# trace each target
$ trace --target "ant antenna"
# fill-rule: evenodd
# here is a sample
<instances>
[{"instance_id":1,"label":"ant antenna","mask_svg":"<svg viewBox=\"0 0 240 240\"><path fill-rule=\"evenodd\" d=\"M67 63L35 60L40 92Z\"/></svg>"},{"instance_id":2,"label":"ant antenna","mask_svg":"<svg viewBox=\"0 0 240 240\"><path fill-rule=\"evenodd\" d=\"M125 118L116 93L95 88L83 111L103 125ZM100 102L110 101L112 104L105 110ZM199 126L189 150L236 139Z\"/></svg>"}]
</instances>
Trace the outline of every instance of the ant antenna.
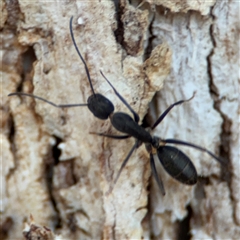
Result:
<instances>
[{"instance_id":1,"label":"ant antenna","mask_svg":"<svg viewBox=\"0 0 240 240\"><path fill-rule=\"evenodd\" d=\"M80 52L75 41L75 40L72 27L73 15L70 19L69 28L70 28L70 32L72 40L73 43L77 52L85 67L85 69L89 82L93 95L95 96L95 94L92 84L89 72L87 65Z\"/></svg>"}]
</instances>

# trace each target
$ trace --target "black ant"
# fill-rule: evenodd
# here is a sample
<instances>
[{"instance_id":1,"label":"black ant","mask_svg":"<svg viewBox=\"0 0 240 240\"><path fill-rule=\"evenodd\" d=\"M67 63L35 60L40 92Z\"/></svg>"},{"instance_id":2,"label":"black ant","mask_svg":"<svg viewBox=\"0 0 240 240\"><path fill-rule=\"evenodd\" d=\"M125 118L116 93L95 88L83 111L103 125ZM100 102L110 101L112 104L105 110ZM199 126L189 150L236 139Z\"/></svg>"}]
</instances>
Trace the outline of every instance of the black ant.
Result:
<instances>
[{"instance_id":1,"label":"black ant","mask_svg":"<svg viewBox=\"0 0 240 240\"><path fill-rule=\"evenodd\" d=\"M132 148L123 162L115 180L113 184L110 188L108 192L109 194L111 192L119 177L123 169L126 165L134 150L138 148L142 143L145 143L145 146L150 155L150 163L153 175L157 183L162 194L165 195L165 192L162 180L160 179L156 169L154 160L153 155L157 153L158 157L166 172L172 177L183 184L192 185L196 184L197 182L198 175L195 167L189 158L181 151L178 148L170 146L165 146L165 144L176 144L188 146L203 151L207 153L221 164L225 162L213 154L213 153L206 149L200 146L187 142L175 139L162 139L158 137L154 136L152 137L148 131L144 128L138 124L139 118L138 114L134 111L120 95L113 86L106 78L100 70L102 75L112 88L116 94L120 99L129 109L133 113L134 119L126 113L120 112L115 113L111 114L110 119L113 126L119 131L128 134L124 136L107 135L109 134L92 132L90 133L93 134L108 137L115 139L123 139L129 137L134 137L136 141ZM173 107L193 99L195 95L195 91L193 95L190 99L185 100L181 100L170 105L160 116L156 121L151 128L151 130L155 129L158 125L165 117L170 111Z\"/></svg>"},{"instance_id":2,"label":"black ant","mask_svg":"<svg viewBox=\"0 0 240 240\"><path fill-rule=\"evenodd\" d=\"M112 88L118 97L126 106L130 110L134 117L134 119L126 113L120 112L114 113L114 105L107 98L100 94L95 93L92 84L89 72L86 64L76 44L73 33L72 24L73 17L70 18L70 32L74 46L78 54L84 65L91 89L93 94L88 99L87 104L75 104L59 105L37 96L25 93L17 92L9 94L8 96L18 95L23 96L27 96L35 98L45 102L55 107L62 108L83 106L87 106L94 116L103 120L105 120L109 117L113 126L119 131L127 134L128 135L117 136L100 133L91 132L91 133L116 139L125 139L133 136L136 140L134 145L123 162L112 187L108 192L112 191L113 187L116 183L123 169L127 163L133 152L137 148L143 143L144 143L150 155L150 161L153 174L163 195L165 194L165 192L163 184L157 173L153 156L157 152L158 157L166 171L174 178L182 183L192 185L197 182L197 172L192 162L185 154L175 147L165 146L168 143L189 146L198 149L207 153L219 162L224 164L224 162L206 149L190 143L174 139L163 139L156 137L152 137L148 131L138 124L139 120L139 116L106 78L100 70L100 73ZM164 118L173 107L180 104L191 100L195 96L193 95L190 99L178 101L165 110L165 111L157 120L150 129L153 130Z\"/></svg>"},{"instance_id":3,"label":"black ant","mask_svg":"<svg viewBox=\"0 0 240 240\"><path fill-rule=\"evenodd\" d=\"M17 95L22 96L26 96L38 99L47 103L55 107L62 108L76 107L87 106L88 108L93 114L96 117L105 121L114 110L114 106L111 101L102 95L98 93L95 93L93 88L92 83L87 65L80 52L76 44L72 28L72 23L73 17L71 17L69 25L71 37L76 50L78 54L84 65L88 80L93 94L89 97L86 104L74 104L58 105L41 97L26 93L18 92L11 93L7 96L12 96Z\"/></svg>"}]
</instances>

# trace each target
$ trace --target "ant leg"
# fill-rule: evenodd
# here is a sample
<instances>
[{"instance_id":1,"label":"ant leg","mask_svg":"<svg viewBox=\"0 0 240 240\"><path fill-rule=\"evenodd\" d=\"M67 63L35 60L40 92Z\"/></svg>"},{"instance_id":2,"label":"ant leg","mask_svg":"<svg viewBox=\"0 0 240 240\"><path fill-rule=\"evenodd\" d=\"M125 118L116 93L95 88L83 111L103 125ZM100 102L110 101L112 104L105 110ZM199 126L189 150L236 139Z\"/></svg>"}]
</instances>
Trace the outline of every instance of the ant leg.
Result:
<instances>
[{"instance_id":1,"label":"ant leg","mask_svg":"<svg viewBox=\"0 0 240 240\"><path fill-rule=\"evenodd\" d=\"M80 52L75 41L74 35L73 32L72 27L73 15L70 19L69 25L71 37L72 39L72 41L79 56L84 65L88 80L93 94L95 97L95 94L92 84L89 72L87 65Z\"/></svg>"},{"instance_id":2,"label":"ant leg","mask_svg":"<svg viewBox=\"0 0 240 240\"><path fill-rule=\"evenodd\" d=\"M118 140L130 138L132 136L126 135L111 135L103 133L91 132L88 133L92 134L102 136L114 139L120 139Z\"/></svg>"},{"instance_id":3,"label":"ant leg","mask_svg":"<svg viewBox=\"0 0 240 240\"><path fill-rule=\"evenodd\" d=\"M105 77L101 70L100 71L100 72L103 77L109 84L111 86L115 93L118 97L123 103L132 113L134 117L135 122L139 123L137 122L139 122L139 117L138 115L127 102L117 91L107 78Z\"/></svg>"},{"instance_id":4,"label":"ant leg","mask_svg":"<svg viewBox=\"0 0 240 240\"><path fill-rule=\"evenodd\" d=\"M163 196L164 194L165 196L165 191L162 179L159 177L157 172L154 160L153 155L154 154L150 153L150 163L152 172L155 179L160 190Z\"/></svg>"},{"instance_id":5,"label":"ant leg","mask_svg":"<svg viewBox=\"0 0 240 240\"><path fill-rule=\"evenodd\" d=\"M107 193L108 196L112 191L119 178L122 171L126 165L134 150L140 146L141 144L142 143L138 140L137 139L134 145L123 162L121 166L119 171L118 172L117 176L113 183L113 184L109 189Z\"/></svg>"},{"instance_id":6,"label":"ant leg","mask_svg":"<svg viewBox=\"0 0 240 240\"><path fill-rule=\"evenodd\" d=\"M181 100L177 102L176 102L171 105L164 111L153 125L151 128L153 130L165 117L170 111L174 106L181 104L185 102L187 102L193 99L196 93L197 92L194 92L192 97L186 100Z\"/></svg>"},{"instance_id":7,"label":"ant leg","mask_svg":"<svg viewBox=\"0 0 240 240\"><path fill-rule=\"evenodd\" d=\"M33 95L33 94L24 93L18 92L14 92L16 93L11 93L7 95L10 96L14 96L16 95L21 96L25 96L35 98L47 103L55 107L60 108L76 107L83 106L88 106L88 104L72 104L60 105L62 104L58 105L41 97Z\"/></svg>"},{"instance_id":8,"label":"ant leg","mask_svg":"<svg viewBox=\"0 0 240 240\"><path fill-rule=\"evenodd\" d=\"M163 143L169 143L182 145L192 147L199 150L207 153L217 161L221 164L225 165L227 163L221 159L213 154L213 153L208 150L207 149L197 145L193 144L183 141L175 139L164 139L166 140L161 139L160 141Z\"/></svg>"}]
</instances>

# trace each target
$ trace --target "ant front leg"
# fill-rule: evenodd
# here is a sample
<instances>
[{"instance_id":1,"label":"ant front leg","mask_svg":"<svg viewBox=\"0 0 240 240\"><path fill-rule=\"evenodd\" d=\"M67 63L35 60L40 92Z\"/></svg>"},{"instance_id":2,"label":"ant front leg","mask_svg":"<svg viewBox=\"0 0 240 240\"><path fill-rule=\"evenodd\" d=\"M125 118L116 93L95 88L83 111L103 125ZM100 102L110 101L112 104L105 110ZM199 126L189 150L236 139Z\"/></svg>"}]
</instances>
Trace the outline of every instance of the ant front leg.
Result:
<instances>
[{"instance_id":1,"label":"ant front leg","mask_svg":"<svg viewBox=\"0 0 240 240\"><path fill-rule=\"evenodd\" d=\"M87 106L94 116L100 119L105 120L109 117L114 110L114 105L111 103L112 102L102 95L97 93L93 95L91 95L88 99L88 103L78 104L56 104L50 101L38 96L31 94L19 92L16 92L8 94L8 96L25 96L37 99L49 104L55 107L60 108L82 107L83 107Z\"/></svg>"},{"instance_id":2,"label":"ant front leg","mask_svg":"<svg viewBox=\"0 0 240 240\"><path fill-rule=\"evenodd\" d=\"M59 105L52 102L41 97L31 94L19 92L16 92L8 94L8 96L25 96L33 98L35 98L51 105L58 108L64 108L75 107L84 106L88 106L88 104L66 104L62 105L64 104L59 104Z\"/></svg>"},{"instance_id":3,"label":"ant front leg","mask_svg":"<svg viewBox=\"0 0 240 240\"><path fill-rule=\"evenodd\" d=\"M118 97L123 103L132 113L134 117L135 122L138 123L139 121L139 116L132 108L127 102L118 92L110 82L104 75L100 69L100 72L103 77L108 83L111 86L115 93Z\"/></svg>"}]
</instances>

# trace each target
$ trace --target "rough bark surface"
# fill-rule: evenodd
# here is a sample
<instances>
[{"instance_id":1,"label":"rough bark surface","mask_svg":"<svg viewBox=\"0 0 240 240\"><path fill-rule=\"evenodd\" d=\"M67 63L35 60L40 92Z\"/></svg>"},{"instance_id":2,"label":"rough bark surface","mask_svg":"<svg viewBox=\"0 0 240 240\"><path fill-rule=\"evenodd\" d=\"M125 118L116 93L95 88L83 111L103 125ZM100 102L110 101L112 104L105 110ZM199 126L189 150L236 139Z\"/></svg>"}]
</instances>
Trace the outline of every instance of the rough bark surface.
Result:
<instances>
[{"instance_id":1,"label":"rough bark surface","mask_svg":"<svg viewBox=\"0 0 240 240\"><path fill-rule=\"evenodd\" d=\"M2 43L1 76L2 80L1 125L1 239L32 239L37 236L47 239L93 239L240 239L240 195L239 90L239 2L209 1L205 3L197 1L148 1L144 2L119 0L115 1L59 1L43 2L14 0L1 2L2 13L0 22ZM200 176L197 186L186 186L169 177L158 163L158 170L164 183L167 194L163 197L151 176L148 154L143 145L134 152L110 195L106 194L115 178L122 162L134 144L134 139L116 140L90 134L89 132L104 132L121 135L111 125L109 120L103 121L94 117L86 107L60 109L28 97L7 97L8 93L18 91L35 94L58 104L85 103L92 92L82 63L72 43L69 31L69 19L73 16L73 29L78 47L87 63L95 91L104 95L112 101L116 111L129 112L100 74L100 69L119 92L140 116L141 121L149 110L148 119L152 124L172 102L191 97L193 92L198 91L193 100L173 109L152 134L165 138L175 138L201 145L228 161L230 166L221 166L208 155L192 148L180 147L192 160Z\"/></svg>"}]
</instances>

